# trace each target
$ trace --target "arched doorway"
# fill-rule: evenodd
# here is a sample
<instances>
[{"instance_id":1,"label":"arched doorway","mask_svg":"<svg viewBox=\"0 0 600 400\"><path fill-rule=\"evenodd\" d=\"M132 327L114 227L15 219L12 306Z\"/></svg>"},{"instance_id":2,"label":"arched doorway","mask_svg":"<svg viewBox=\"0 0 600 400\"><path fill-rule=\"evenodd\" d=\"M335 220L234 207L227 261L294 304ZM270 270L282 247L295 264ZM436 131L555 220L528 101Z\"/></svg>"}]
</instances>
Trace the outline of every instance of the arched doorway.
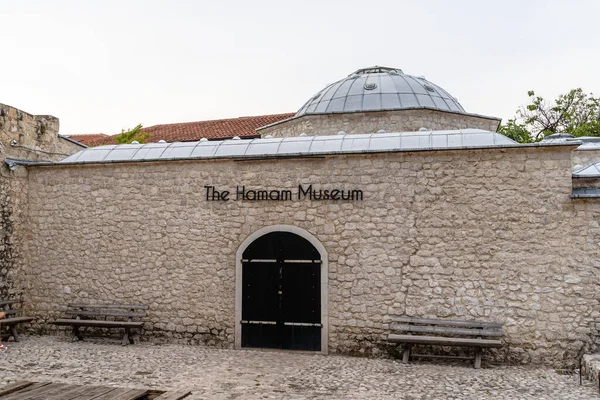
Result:
<instances>
[{"instance_id":1,"label":"arched doorway","mask_svg":"<svg viewBox=\"0 0 600 400\"><path fill-rule=\"evenodd\" d=\"M327 325L326 260L327 256L323 247L313 236L298 228L286 226L263 228L249 237L237 252L236 291L236 348L274 348L292 350L318 351L327 353Z\"/></svg>"}]
</instances>

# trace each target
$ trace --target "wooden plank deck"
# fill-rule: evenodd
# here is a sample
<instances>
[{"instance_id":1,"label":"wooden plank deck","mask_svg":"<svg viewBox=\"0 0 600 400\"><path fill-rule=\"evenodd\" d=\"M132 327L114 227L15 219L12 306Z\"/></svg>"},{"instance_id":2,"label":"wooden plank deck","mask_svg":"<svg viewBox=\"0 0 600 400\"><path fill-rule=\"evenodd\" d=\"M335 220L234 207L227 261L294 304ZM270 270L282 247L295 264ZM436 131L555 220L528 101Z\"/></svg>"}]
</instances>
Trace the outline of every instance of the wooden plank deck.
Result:
<instances>
[{"instance_id":1,"label":"wooden plank deck","mask_svg":"<svg viewBox=\"0 0 600 400\"><path fill-rule=\"evenodd\" d=\"M187 390L164 391L151 389L138 389L97 386L75 385L61 383L43 382L15 382L0 388L0 400L148 400L157 399L178 400L183 399L192 393Z\"/></svg>"}]
</instances>

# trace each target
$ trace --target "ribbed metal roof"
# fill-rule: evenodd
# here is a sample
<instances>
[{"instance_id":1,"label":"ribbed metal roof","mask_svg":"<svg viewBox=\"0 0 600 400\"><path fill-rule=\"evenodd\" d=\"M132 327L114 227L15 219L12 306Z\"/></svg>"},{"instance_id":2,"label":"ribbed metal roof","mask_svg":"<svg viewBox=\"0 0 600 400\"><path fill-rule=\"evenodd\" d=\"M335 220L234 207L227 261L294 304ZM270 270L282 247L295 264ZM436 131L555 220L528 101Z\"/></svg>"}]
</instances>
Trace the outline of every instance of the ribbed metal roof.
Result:
<instances>
[{"instance_id":1,"label":"ribbed metal roof","mask_svg":"<svg viewBox=\"0 0 600 400\"><path fill-rule=\"evenodd\" d=\"M284 156L309 156L334 154L371 153L447 149L480 148L499 146L519 146L516 142L496 132L474 129L458 130L363 134L341 134L330 136L307 136L242 140L209 141L112 145L89 148L72 155L59 163L89 163L122 162L226 158L254 158Z\"/></svg>"},{"instance_id":2,"label":"ribbed metal roof","mask_svg":"<svg viewBox=\"0 0 600 400\"><path fill-rule=\"evenodd\" d=\"M454 97L437 85L422 77L417 77L405 74L400 69L376 66L358 70L347 77L328 86L315 95L296 113L295 117L310 114L319 114L408 109L423 108L461 113L466 112Z\"/></svg>"},{"instance_id":3,"label":"ribbed metal roof","mask_svg":"<svg viewBox=\"0 0 600 400\"><path fill-rule=\"evenodd\" d=\"M573 172L573 177L582 178L600 178L600 162L598 162L578 169Z\"/></svg>"},{"instance_id":4,"label":"ribbed metal roof","mask_svg":"<svg viewBox=\"0 0 600 400\"><path fill-rule=\"evenodd\" d=\"M556 133L554 134L548 135L543 138L542 142L556 143L569 141L578 140L576 137L570 134L560 133Z\"/></svg>"},{"instance_id":5,"label":"ribbed metal roof","mask_svg":"<svg viewBox=\"0 0 600 400\"><path fill-rule=\"evenodd\" d=\"M585 136L577 137L569 134L559 133L546 136L541 142L544 143L582 143L576 150L600 150L600 137Z\"/></svg>"}]
</instances>

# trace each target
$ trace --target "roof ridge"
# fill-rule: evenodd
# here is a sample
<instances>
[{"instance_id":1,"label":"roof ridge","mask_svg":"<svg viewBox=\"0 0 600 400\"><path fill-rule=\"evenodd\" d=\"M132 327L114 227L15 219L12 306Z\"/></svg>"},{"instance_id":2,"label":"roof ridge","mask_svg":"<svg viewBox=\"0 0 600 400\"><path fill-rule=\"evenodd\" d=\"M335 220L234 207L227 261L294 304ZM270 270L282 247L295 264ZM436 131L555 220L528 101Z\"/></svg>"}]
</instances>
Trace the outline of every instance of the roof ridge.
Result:
<instances>
[{"instance_id":1,"label":"roof ridge","mask_svg":"<svg viewBox=\"0 0 600 400\"><path fill-rule=\"evenodd\" d=\"M62 134L60 135L68 137L79 136L94 136L101 135L110 136L110 135L103 133L77 133L73 134Z\"/></svg>"}]
</instances>

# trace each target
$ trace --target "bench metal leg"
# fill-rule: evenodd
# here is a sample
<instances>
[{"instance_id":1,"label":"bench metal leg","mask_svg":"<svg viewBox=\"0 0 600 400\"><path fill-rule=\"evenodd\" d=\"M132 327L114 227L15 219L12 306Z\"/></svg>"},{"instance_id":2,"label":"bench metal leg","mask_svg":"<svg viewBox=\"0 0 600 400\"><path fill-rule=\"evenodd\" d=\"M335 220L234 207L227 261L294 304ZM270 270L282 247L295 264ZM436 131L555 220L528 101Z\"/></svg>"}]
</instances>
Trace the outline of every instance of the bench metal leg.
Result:
<instances>
[{"instance_id":1,"label":"bench metal leg","mask_svg":"<svg viewBox=\"0 0 600 400\"><path fill-rule=\"evenodd\" d=\"M479 369L481 367L482 355L482 348L478 347L476 348L475 349L475 360L474 367L475 369Z\"/></svg>"},{"instance_id":2,"label":"bench metal leg","mask_svg":"<svg viewBox=\"0 0 600 400\"><path fill-rule=\"evenodd\" d=\"M130 337L130 330L127 328L125 328L124 336L123 337L122 341L122 345L125 346L129 344L129 343L133 343L133 339L134 338Z\"/></svg>"},{"instance_id":3,"label":"bench metal leg","mask_svg":"<svg viewBox=\"0 0 600 400\"><path fill-rule=\"evenodd\" d=\"M16 325L14 325L10 327L11 333L13 337L15 342L19 342L19 335L16 328Z\"/></svg>"},{"instance_id":4,"label":"bench metal leg","mask_svg":"<svg viewBox=\"0 0 600 400\"><path fill-rule=\"evenodd\" d=\"M405 344L402 362L405 364L409 363L410 357L411 344Z\"/></svg>"},{"instance_id":5,"label":"bench metal leg","mask_svg":"<svg viewBox=\"0 0 600 400\"><path fill-rule=\"evenodd\" d=\"M71 335L71 339L72 341L83 340L82 334L80 333L79 328L78 326L73 326Z\"/></svg>"}]
</instances>

